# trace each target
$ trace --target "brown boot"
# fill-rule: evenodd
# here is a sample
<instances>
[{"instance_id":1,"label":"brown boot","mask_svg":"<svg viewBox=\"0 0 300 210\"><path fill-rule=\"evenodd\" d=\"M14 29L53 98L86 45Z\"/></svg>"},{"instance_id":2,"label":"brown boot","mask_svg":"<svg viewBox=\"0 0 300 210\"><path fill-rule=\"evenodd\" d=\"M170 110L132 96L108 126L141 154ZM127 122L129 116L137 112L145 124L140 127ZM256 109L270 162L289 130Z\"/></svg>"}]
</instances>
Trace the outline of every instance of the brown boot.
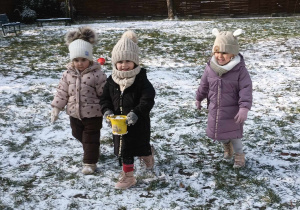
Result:
<instances>
[{"instance_id":1,"label":"brown boot","mask_svg":"<svg viewBox=\"0 0 300 210\"><path fill-rule=\"evenodd\" d=\"M97 166L95 165L97 164L88 164L84 163L83 166L82 173L85 175L93 174L95 171Z\"/></svg>"},{"instance_id":2,"label":"brown boot","mask_svg":"<svg viewBox=\"0 0 300 210\"><path fill-rule=\"evenodd\" d=\"M154 165L154 149L152 145L151 147L151 155L147 156L142 156L140 157L140 161L144 166L145 164L146 169L149 170L153 169Z\"/></svg>"},{"instance_id":3,"label":"brown boot","mask_svg":"<svg viewBox=\"0 0 300 210\"><path fill-rule=\"evenodd\" d=\"M235 155L235 159L234 157L235 161L233 167L234 168L240 168L245 166L245 154L243 153L240 154L236 153Z\"/></svg>"},{"instance_id":4,"label":"brown boot","mask_svg":"<svg viewBox=\"0 0 300 210\"><path fill-rule=\"evenodd\" d=\"M224 151L224 158L227 159L228 159L232 158L233 154L233 146L231 142L227 142L229 143L223 143Z\"/></svg>"},{"instance_id":5,"label":"brown boot","mask_svg":"<svg viewBox=\"0 0 300 210\"><path fill-rule=\"evenodd\" d=\"M133 171L125 173L123 170L122 172L118 182L115 184L115 188L118 189L127 189L136 184L137 180L136 179L133 175Z\"/></svg>"}]
</instances>

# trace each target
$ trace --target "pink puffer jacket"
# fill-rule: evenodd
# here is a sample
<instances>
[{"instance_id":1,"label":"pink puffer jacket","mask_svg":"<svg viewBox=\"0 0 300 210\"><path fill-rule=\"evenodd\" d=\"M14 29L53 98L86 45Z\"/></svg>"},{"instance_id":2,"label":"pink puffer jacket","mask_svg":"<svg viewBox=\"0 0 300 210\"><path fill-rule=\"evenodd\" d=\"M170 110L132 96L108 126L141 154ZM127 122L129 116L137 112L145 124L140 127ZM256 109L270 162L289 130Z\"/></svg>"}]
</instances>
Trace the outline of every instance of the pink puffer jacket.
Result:
<instances>
[{"instance_id":1,"label":"pink puffer jacket","mask_svg":"<svg viewBox=\"0 0 300 210\"><path fill-rule=\"evenodd\" d=\"M250 110L252 105L252 82L249 74L245 66L243 57L240 54L241 61L232 69L220 77L211 68L209 63L208 63L202 76L200 85L196 93L196 100L201 101L207 97L209 104L208 108L209 112L208 117L208 122L206 132L208 137L219 141L223 140L234 139L243 137L243 124L237 124L234 119L240 108L244 107Z\"/></svg>"},{"instance_id":2,"label":"pink puffer jacket","mask_svg":"<svg viewBox=\"0 0 300 210\"><path fill-rule=\"evenodd\" d=\"M100 117L102 116L99 97L103 93L103 89L106 82L106 76L101 70L101 66L97 62L93 62L93 65L89 67L82 72L81 73L72 67L70 62L67 66L67 70L64 72L62 77L57 88L57 92L51 104L54 107L61 109L61 110L67 105L66 113L72 117L80 119L85 118Z\"/></svg>"}]
</instances>

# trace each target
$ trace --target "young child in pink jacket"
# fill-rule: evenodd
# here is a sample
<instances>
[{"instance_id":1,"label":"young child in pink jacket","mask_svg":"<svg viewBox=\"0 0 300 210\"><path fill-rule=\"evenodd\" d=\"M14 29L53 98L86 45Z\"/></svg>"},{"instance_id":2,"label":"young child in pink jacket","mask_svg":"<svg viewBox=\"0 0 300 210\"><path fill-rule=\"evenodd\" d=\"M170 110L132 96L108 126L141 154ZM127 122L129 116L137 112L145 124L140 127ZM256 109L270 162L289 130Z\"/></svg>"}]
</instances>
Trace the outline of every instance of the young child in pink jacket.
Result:
<instances>
[{"instance_id":1,"label":"young child in pink jacket","mask_svg":"<svg viewBox=\"0 0 300 210\"><path fill-rule=\"evenodd\" d=\"M94 31L87 27L82 27L77 30L66 33L66 42L69 48L71 62L67 65L67 69L63 74L59 82L55 96L51 104L53 108L51 114L51 122L54 123L58 118L58 113L64 109L66 105L66 112L70 117L70 123L72 130L72 135L82 143L84 153L83 158L83 165L82 174L92 174L96 169L99 156L100 138L100 130L102 127L102 115L100 103L100 96L103 92L103 89L106 82L106 75L101 71L101 67L99 63L93 61L93 54L92 52L93 46L96 42L96 35Z\"/></svg>"},{"instance_id":2,"label":"young child in pink jacket","mask_svg":"<svg viewBox=\"0 0 300 210\"><path fill-rule=\"evenodd\" d=\"M243 136L243 127L244 123L247 118L247 114L252 105L252 82L249 74L245 66L243 55L239 54L239 46L237 38L242 32L241 28L235 31L236 32L224 31L219 32L217 29L213 29L212 33L216 36L212 51L213 55L211 59L208 63L202 76L200 85L196 93L196 103L197 109L201 110L201 101L206 98L208 103L208 122L206 132L208 137L223 143L224 149L224 158L229 159L235 154L234 160L235 160L233 168L245 167L245 155L243 151L243 145L241 139Z\"/></svg>"}]
</instances>

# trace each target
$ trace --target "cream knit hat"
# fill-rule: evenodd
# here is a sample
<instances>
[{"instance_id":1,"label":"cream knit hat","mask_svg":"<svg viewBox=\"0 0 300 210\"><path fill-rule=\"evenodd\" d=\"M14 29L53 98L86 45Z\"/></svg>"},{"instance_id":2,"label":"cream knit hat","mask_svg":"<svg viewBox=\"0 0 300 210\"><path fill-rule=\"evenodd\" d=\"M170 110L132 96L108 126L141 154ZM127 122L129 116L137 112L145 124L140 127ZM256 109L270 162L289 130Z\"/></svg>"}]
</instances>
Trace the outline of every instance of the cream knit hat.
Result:
<instances>
[{"instance_id":1,"label":"cream knit hat","mask_svg":"<svg viewBox=\"0 0 300 210\"><path fill-rule=\"evenodd\" d=\"M70 59L72 60L79 57L86 58L91 61L93 60L92 48L93 48L92 44L81 39L78 39L74 41L69 45Z\"/></svg>"},{"instance_id":2,"label":"cream knit hat","mask_svg":"<svg viewBox=\"0 0 300 210\"><path fill-rule=\"evenodd\" d=\"M236 55L238 55L239 51L239 46L237 38L243 32L242 29L239 29L232 33L233 32L227 31L223 31L219 32L218 29L214 28L212 31L212 34L216 36L212 51L213 53L218 52L224 52Z\"/></svg>"},{"instance_id":3,"label":"cream knit hat","mask_svg":"<svg viewBox=\"0 0 300 210\"><path fill-rule=\"evenodd\" d=\"M124 33L121 38L114 47L112 51L112 65L115 66L118 61L127 60L134 62L137 65L139 65L139 52L140 52L139 48L137 44L138 40L137 41L137 36L134 32L129 30Z\"/></svg>"},{"instance_id":4,"label":"cream knit hat","mask_svg":"<svg viewBox=\"0 0 300 210\"><path fill-rule=\"evenodd\" d=\"M69 45L70 59L72 60L79 57L86 58L91 61L93 60L93 46L96 42L96 34L91 28L87 27L81 27L76 30L67 33L65 38L67 46L68 45Z\"/></svg>"}]
</instances>

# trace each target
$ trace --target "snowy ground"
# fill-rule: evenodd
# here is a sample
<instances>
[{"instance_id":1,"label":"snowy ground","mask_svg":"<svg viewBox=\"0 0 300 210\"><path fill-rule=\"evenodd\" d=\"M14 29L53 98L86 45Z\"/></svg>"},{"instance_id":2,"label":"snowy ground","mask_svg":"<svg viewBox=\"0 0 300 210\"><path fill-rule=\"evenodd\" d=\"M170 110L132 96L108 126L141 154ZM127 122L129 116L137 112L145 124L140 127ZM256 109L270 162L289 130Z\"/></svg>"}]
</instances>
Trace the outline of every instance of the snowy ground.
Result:
<instances>
[{"instance_id":1,"label":"snowy ground","mask_svg":"<svg viewBox=\"0 0 300 210\"><path fill-rule=\"evenodd\" d=\"M20 36L0 37L1 54L0 73L0 209L300 209L300 115L300 37L299 33L300 17L285 18L245 19L217 19L196 21L108 21L96 21L83 23L94 28L100 37L94 53L95 58L104 57L108 61L103 67L108 76L110 72L110 53L114 45L126 29L133 29L138 33L142 64L148 69L148 76L157 91L156 103L151 114L152 118L152 142L156 150L156 166L154 172L147 172L136 162L137 185L129 190L122 191L112 188L121 170L113 153L110 129L104 124L101 139L101 152L97 172L93 175L83 176L81 172L82 150L81 146L71 135L68 117L65 113L61 113L55 125L50 123L50 103L61 75L68 60L67 48L63 39L66 32L80 25L60 26L53 24L39 28L34 25L28 25L24 27ZM221 30L234 30L241 27L246 33L240 38L241 50L253 81L254 93L254 104L245 125L244 149L246 154L246 168L238 170L232 168L233 162L222 160L223 147L205 136L207 110L197 111L194 106L194 98L206 61L211 57L211 49L214 39L211 30L215 27Z\"/></svg>"}]
</instances>

